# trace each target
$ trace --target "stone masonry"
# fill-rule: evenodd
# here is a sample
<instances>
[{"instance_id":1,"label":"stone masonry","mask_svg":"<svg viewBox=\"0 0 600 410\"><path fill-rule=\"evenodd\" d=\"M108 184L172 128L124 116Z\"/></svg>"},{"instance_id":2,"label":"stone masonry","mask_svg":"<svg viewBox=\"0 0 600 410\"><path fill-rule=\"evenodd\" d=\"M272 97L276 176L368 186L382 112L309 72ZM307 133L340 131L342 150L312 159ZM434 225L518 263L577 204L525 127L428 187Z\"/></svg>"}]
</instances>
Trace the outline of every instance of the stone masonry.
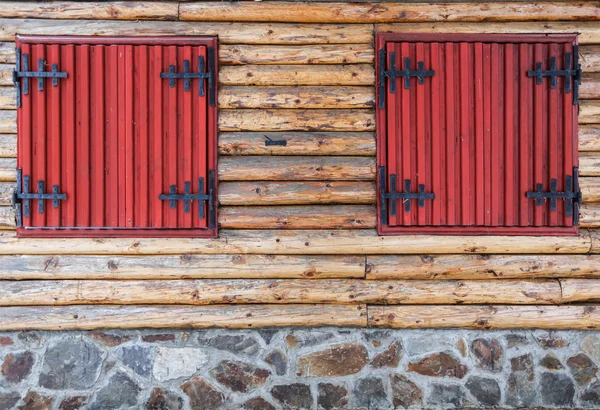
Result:
<instances>
[{"instance_id":1,"label":"stone masonry","mask_svg":"<svg viewBox=\"0 0 600 410\"><path fill-rule=\"evenodd\" d=\"M97 410L120 409L174 410L245 409L251 410L304 409L502 408L544 407L549 408L600 408L600 332L556 331L381 330L346 328L283 329L171 331L165 330L65 332L0 332L0 410L67 410L84 409Z\"/></svg>"}]
</instances>

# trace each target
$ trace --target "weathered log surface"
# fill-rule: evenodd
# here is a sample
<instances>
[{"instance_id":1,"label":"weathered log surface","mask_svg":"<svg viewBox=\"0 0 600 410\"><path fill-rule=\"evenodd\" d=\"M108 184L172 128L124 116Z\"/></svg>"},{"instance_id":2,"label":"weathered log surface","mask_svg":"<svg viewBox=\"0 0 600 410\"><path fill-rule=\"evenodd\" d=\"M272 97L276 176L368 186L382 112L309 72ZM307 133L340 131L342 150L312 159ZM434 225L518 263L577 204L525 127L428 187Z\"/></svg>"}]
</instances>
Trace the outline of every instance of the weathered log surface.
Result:
<instances>
[{"instance_id":1,"label":"weathered log surface","mask_svg":"<svg viewBox=\"0 0 600 410\"><path fill-rule=\"evenodd\" d=\"M253 45L240 44L236 45L224 45L219 48L219 61L221 65L265 64L269 65L308 64L346 64L373 63L374 57L373 47L369 44L327 45L288 45L284 46L270 45Z\"/></svg>"},{"instance_id":2,"label":"weathered log surface","mask_svg":"<svg viewBox=\"0 0 600 410\"><path fill-rule=\"evenodd\" d=\"M9 86L13 85L12 80L12 72L14 68L14 65L10 64L0 64L0 86Z\"/></svg>"},{"instance_id":3,"label":"weathered log surface","mask_svg":"<svg viewBox=\"0 0 600 410\"><path fill-rule=\"evenodd\" d=\"M600 256L590 255L438 255L424 254L416 256L410 255L387 255L383 256L375 255L367 257L367 279L442 279L465 280L492 279L522 279L545 278L573 277L582 278L600 278Z\"/></svg>"},{"instance_id":4,"label":"weathered log surface","mask_svg":"<svg viewBox=\"0 0 600 410\"><path fill-rule=\"evenodd\" d=\"M12 158L16 157L17 152L17 139L16 134L0 134L0 158Z\"/></svg>"},{"instance_id":5,"label":"weathered log surface","mask_svg":"<svg viewBox=\"0 0 600 410\"><path fill-rule=\"evenodd\" d=\"M0 230L11 230L16 229L16 215L15 211L12 207L4 206L0 206Z\"/></svg>"},{"instance_id":6,"label":"weathered log surface","mask_svg":"<svg viewBox=\"0 0 600 410\"><path fill-rule=\"evenodd\" d=\"M585 99L596 99L600 98L600 73L584 73L582 77L582 83L580 87L580 98Z\"/></svg>"},{"instance_id":7,"label":"weathered log surface","mask_svg":"<svg viewBox=\"0 0 600 410\"><path fill-rule=\"evenodd\" d=\"M374 182L345 181L308 181L294 182L290 181L272 182L258 181L260 182L224 182L219 184L219 203L223 205L290 205L313 204L374 204L376 199L375 194L376 187ZM0 193L4 185L0 183Z\"/></svg>"},{"instance_id":8,"label":"weathered log surface","mask_svg":"<svg viewBox=\"0 0 600 410\"><path fill-rule=\"evenodd\" d=\"M17 128L16 111L6 110L0 110L0 134L13 134L17 132Z\"/></svg>"},{"instance_id":9,"label":"weathered log surface","mask_svg":"<svg viewBox=\"0 0 600 410\"><path fill-rule=\"evenodd\" d=\"M328 155L375 156L375 135L371 132L221 132L219 136L219 155ZM285 140L285 146L277 145L266 145L267 139L278 141ZM2 140L0 135L0 154L2 147Z\"/></svg>"},{"instance_id":10,"label":"weathered log surface","mask_svg":"<svg viewBox=\"0 0 600 410\"><path fill-rule=\"evenodd\" d=\"M366 306L362 305L215 305L211 306L105 306L101 307L87 306L53 307L8 307L0 308L0 331L37 330L88 330L104 328L123 329L148 328L207 328L212 327L235 328L245 328L283 326L367 326Z\"/></svg>"},{"instance_id":11,"label":"weathered log surface","mask_svg":"<svg viewBox=\"0 0 600 410\"><path fill-rule=\"evenodd\" d=\"M429 281L379 281L322 279L318 280L291 280L201 279L197 280L177 280L113 281L99 280L91 281L81 280L5 281L0 288L0 306L32 306L106 304L128 305L135 304L159 304L164 305L179 304L198 305L221 304L295 304L302 303L335 304L465 304L555 304L561 302L561 288L557 280ZM585 296L590 299L599 298L598 293L594 295L588 292ZM587 301L584 296L579 295L578 301Z\"/></svg>"},{"instance_id":12,"label":"weathered log surface","mask_svg":"<svg viewBox=\"0 0 600 410\"><path fill-rule=\"evenodd\" d=\"M11 42L0 42L0 63L7 64L14 64L16 61L15 43Z\"/></svg>"},{"instance_id":13,"label":"weathered log surface","mask_svg":"<svg viewBox=\"0 0 600 410\"><path fill-rule=\"evenodd\" d=\"M580 46L580 59L579 61L584 72L600 72L600 45L590 45L588 46Z\"/></svg>"},{"instance_id":14,"label":"weathered log surface","mask_svg":"<svg viewBox=\"0 0 600 410\"><path fill-rule=\"evenodd\" d=\"M579 303L583 302L592 303L598 303L600 300L600 280L578 279L565 278L567 279L560 279L560 281L562 292L562 298L561 296L562 303Z\"/></svg>"},{"instance_id":15,"label":"weathered log surface","mask_svg":"<svg viewBox=\"0 0 600 410\"><path fill-rule=\"evenodd\" d=\"M15 183L8 183L0 182L0 205L3 206L7 206L11 205L13 191L15 187Z\"/></svg>"},{"instance_id":16,"label":"weathered log surface","mask_svg":"<svg viewBox=\"0 0 600 410\"><path fill-rule=\"evenodd\" d=\"M347 44L368 43L372 42L373 26L369 24L301 24L259 23L249 24L241 22L237 23L166 21L109 21L53 19L54 20L36 19L0 18L0 41L14 41L16 33L26 33L30 35L77 35L100 36L154 36L177 35L204 36L219 36L220 44Z\"/></svg>"},{"instance_id":17,"label":"weathered log surface","mask_svg":"<svg viewBox=\"0 0 600 410\"><path fill-rule=\"evenodd\" d=\"M595 124L600 123L600 100L580 100L580 105L578 121L581 124Z\"/></svg>"},{"instance_id":18,"label":"weathered log surface","mask_svg":"<svg viewBox=\"0 0 600 410\"><path fill-rule=\"evenodd\" d=\"M47 3L20 1L0 1L0 17L16 18L63 19L130 20L178 20L178 2L166 1L114 1L96 2L60 1Z\"/></svg>"},{"instance_id":19,"label":"weathered log surface","mask_svg":"<svg viewBox=\"0 0 600 410\"><path fill-rule=\"evenodd\" d=\"M101 240L86 238L57 238L52 240L27 238L17 238L13 235L0 235L0 254L58 255L69 254L106 255L114 254L129 255L232 254L326 255L413 254L533 254L588 254L592 248L592 239L588 230L582 229L578 236L561 237L485 236L434 236L424 235L378 236L376 230L232 230L222 229L217 239L182 238L176 240L156 238L105 238Z\"/></svg>"},{"instance_id":20,"label":"weathered log surface","mask_svg":"<svg viewBox=\"0 0 600 410\"><path fill-rule=\"evenodd\" d=\"M579 155L579 170L580 176L600 176L600 152L581 152Z\"/></svg>"},{"instance_id":21,"label":"weathered log surface","mask_svg":"<svg viewBox=\"0 0 600 410\"><path fill-rule=\"evenodd\" d=\"M600 178L594 177L579 177L579 183L584 203L600 202Z\"/></svg>"},{"instance_id":22,"label":"weathered log surface","mask_svg":"<svg viewBox=\"0 0 600 410\"><path fill-rule=\"evenodd\" d=\"M580 226L585 228L586 227L591 228L600 227L600 204L593 203L595 204L582 204L580 211Z\"/></svg>"},{"instance_id":23,"label":"weathered log surface","mask_svg":"<svg viewBox=\"0 0 600 410\"><path fill-rule=\"evenodd\" d=\"M449 328L492 329L540 328L549 329L600 329L600 306L596 305L530 306L506 306L493 305L489 306L368 306L369 317L368 324L374 327L407 328Z\"/></svg>"},{"instance_id":24,"label":"weathered log surface","mask_svg":"<svg viewBox=\"0 0 600 410\"><path fill-rule=\"evenodd\" d=\"M579 151L600 151L600 124L587 124L585 125L580 125L578 130L579 144Z\"/></svg>"},{"instance_id":25,"label":"weathered log surface","mask_svg":"<svg viewBox=\"0 0 600 410\"><path fill-rule=\"evenodd\" d=\"M0 110L12 110L16 109L16 95L14 87L0 87Z\"/></svg>"},{"instance_id":26,"label":"weathered log surface","mask_svg":"<svg viewBox=\"0 0 600 410\"><path fill-rule=\"evenodd\" d=\"M375 81L374 67L370 64L355 64L353 65L260 65L222 66L219 72L219 83L225 85L285 86L308 85L318 86L333 85L343 85L354 86L363 85L372 86Z\"/></svg>"},{"instance_id":27,"label":"weathered log surface","mask_svg":"<svg viewBox=\"0 0 600 410\"><path fill-rule=\"evenodd\" d=\"M399 3L387 2L379 3L311 2L305 3L281 2L256 3L249 1L232 3L226 2L181 2L179 13L181 20L216 21L246 21L250 22L263 21L293 22L344 23L407 22L448 21L482 22L502 21L575 20L579 21L600 19L597 2L559 3L550 2L538 3L509 2L475 3L449 3L432 5L428 3Z\"/></svg>"},{"instance_id":28,"label":"weathered log surface","mask_svg":"<svg viewBox=\"0 0 600 410\"><path fill-rule=\"evenodd\" d=\"M242 157L222 157L219 161L218 173L220 181L251 181L261 180L265 181L284 180L290 181L307 180L375 180L375 159L370 157L291 156L270 157L266 156L244 156Z\"/></svg>"},{"instance_id":29,"label":"weathered log surface","mask_svg":"<svg viewBox=\"0 0 600 410\"><path fill-rule=\"evenodd\" d=\"M16 158L0 158L0 181L16 181Z\"/></svg>"},{"instance_id":30,"label":"weathered log surface","mask_svg":"<svg viewBox=\"0 0 600 410\"><path fill-rule=\"evenodd\" d=\"M250 87L244 86L224 86L219 89L219 108L229 109L234 108L255 108L318 109L326 108L335 109L360 108L369 108L374 107L374 87L352 86L343 87L335 86L306 86L292 87L286 86L264 87L254 86ZM0 92L0 103L3 96Z\"/></svg>"}]
</instances>

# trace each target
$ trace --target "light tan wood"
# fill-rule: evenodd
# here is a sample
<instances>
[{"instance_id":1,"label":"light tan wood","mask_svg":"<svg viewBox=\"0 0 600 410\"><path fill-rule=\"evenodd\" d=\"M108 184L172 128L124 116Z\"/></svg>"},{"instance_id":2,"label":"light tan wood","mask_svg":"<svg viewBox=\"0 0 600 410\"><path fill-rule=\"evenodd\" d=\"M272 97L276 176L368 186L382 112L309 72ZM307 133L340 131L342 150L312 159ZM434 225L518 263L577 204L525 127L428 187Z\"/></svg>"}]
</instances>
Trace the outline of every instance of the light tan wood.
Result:
<instances>
[{"instance_id":1,"label":"light tan wood","mask_svg":"<svg viewBox=\"0 0 600 410\"><path fill-rule=\"evenodd\" d=\"M353 65L260 65L222 66L219 72L219 83L225 85L250 85L265 86L308 85L318 86L335 85L345 85L352 86L365 85L372 86L375 81L374 67L369 64L357 64Z\"/></svg>"},{"instance_id":2,"label":"light tan wood","mask_svg":"<svg viewBox=\"0 0 600 410\"><path fill-rule=\"evenodd\" d=\"M232 2L181 2L180 7L180 19L185 20L212 21L246 21L313 22L325 23L329 22L344 23L403 22L454 21L486 22L497 21L575 20L598 20L600 16L597 2L590 1L573 3L541 2L536 3L508 2L436 3L438 4L422 3L387 2L379 3L315 2L277 2L259 3L250 1Z\"/></svg>"},{"instance_id":3,"label":"light tan wood","mask_svg":"<svg viewBox=\"0 0 600 410\"><path fill-rule=\"evenodd\" d=\"M144 20L178 20L178 2L162 1L113 1L97 2L59 1L46 3L40 2L16 1L0 1L0 17L19 18L54 19L58 18L63 19Z\"/></svg>"},{"instance_id":4,"label":"light tan wood","mask_svg":"<svg viewBox=\"0 0 600 410\"><path fill-rule=\"evenodd\" d=\"M580 87L579 95L581 99L595 99L600 98L600 73L584 73L582 77L582 83Z\"/></svg>"},{"instance_id":5,"label":"light tan wood","mask_svg":"<svg viewBox=\"0 0 600 410\"><path fill-rule=\"evenodd\" d=\"M0 87L0 110L12 110L16 109L16 95L14 87L4 86L6 87Z\"/></svg>"},{"instance_id":6,"label":"light tan wood","mask_svg":"<svg viewBox=\"0 0 600 410\"><path fill-rule=\"evenodd\" d=\"M496 279L524 279L570 277L587 278L600 278L600 256L590 255L436 255L425 254L421 255L373 255L367 257L367 279L383 280L388 279L442 279L465 280Z\"/></svg>"},{"instance_id":7,"label":"light tan wood","mask_svg":"<svg viewBox=\"0 0 600 410\"><path fill-rule=\"evenodd\" d=\"M580 58L579 62L584 72L600 72L600 45L588 45L586 46L580 46Z\"/></svg>"},{"instance_id":8,"label":"light tan wood","mask_svg":"<svg viewBox=\"0 0 600 410\"><path fill-rule=\"evenodd\" d=\"M368 157L360 157L294 156L281 156L277 157L261 156L244 156L242 157L222 157L219 161L218 173L220 181L254 181L259 180L268 181L285 180L289 181L308 180L375 180L375 159Z\"/></svg>"},{"instance_id":9,"label":"light tan wood","mask_svg":"<svg viewBox=\"0 0 600 410\"><path fill-rule=\"evenodd\" d=\"M219 136L219 155L326 155L375 156L375 135L371 132L221 132ZM267 136L271 140L278 141L285 140L286 145L266 145ZM0 150L2 149L1 136L0 137Z\"/></svg>"},{"instance_id":10,"label":"light tan wood","mask_svg":"<svg viewBox=\"0 0 600 410\"><path fill-rule=\"evenodd\" d=\"M17 128L16 111L2 110L0 112L0 134L13 134L17 132Z\"/></svg>"},{"instance_id":11,"label":"light tan wood","mask_svg":"<svg viewBox=\"0 0 600 410\"><path fill-rule=\"evenodd\" d=\"M600 204L584 204L580 208L580 227L593 228L600 227Z\"/></svg>"},{"instance_id":12,"label":"light tan wood","mask_svg":"<svg viewBox=\"0 0 600 410\"><path fill-rule=\"evenodd\" d=\"M12 18L10 19L0 19L0 41L14 41L16 33L26 33L30 35L70 35L115 36L161 36L170 35L219 36L219 44L347 44L368 43L372 42L373 26L369 24L351 24L347 25L333 24L320 24L238 23L214 23L162 21L119 21L22 19Z\"/></svg>"},{"instance_id":13,"label":"light tan wood","mask_svg":"<svg viewBox=\"0 0 600 410\"><path fill-rule=\"evenodd\" d=\"M370 205L303 205L299 206L253 206L223 207L219 209L219 223L223 228L234 229L363 229L376 227L376 211L374 206ZM2 213L0 213L0 227L3 222Z\"/></svg>"},{"instance_id":14,"label":"light tan wood","mask_svg":"<svg viewBox=\"0 0 600 410\"><path fill-rule=\"evenodd\" d=\"M16 225L15 212L12 207L4 206L0 206L0 230L12 230L16 229Z\"/></svg>"},{"instance_id":15,"label":"light tan wood","mask_svg":"<svg viewBox=\"0 0 600 410\"><path fill-rule=\"evenodd\" d=\"M0 158L12 158L16 157L17 151L17 141L16 134L0 134Z\"/></svg>"},{"instance_id":16,"label":"light tan wood","mask_svg":"<svg viewBox=\"0 0 600 410\"><path fill-rule=\"evenodd\" d=\"M13 85L12 80L12 72L14 68L14 65L10 64L0 64L0 86L9 86Z\"/></svg>"},{"instance_id":17,"label":"light tan wood","mask_svg":"<svg viewBox=\"0 0 600 410\"><path fill-rule=\"evenodd\" d=\"M575 31L579 33L579 44L596 44L600 43L600 27L597 22L591 22L579 21L575 23L564 21L549 21L541 22L530 21L526 22L489 22L475 23L467 22L463 23L457 22L448 23L444 22L426 23L407 23L375 24L375 32L431 33L430 34L442 33L475 34L503 33L512 34L537 34L541 33L546 34L573 34ZM576 24L577 30L573 29ZM523 14L528 19L528 15Z\"/></svg>"},{"instance_id":18,"label":"light tan wood","mask_svg":"<svg viewBox=\"0 0 600 410\"><path fill-rule=\"evenodd\" d=\"M567 305L559 306L508 306L492 305L489 306L368 306L369 326L378 327L403 328L458 328L481 329L508 329L531 328L558 329L576 329L587 330L600 328L600 306L596 305L572 306Z\"/></svg>"},{"instance_id":19,"label":"light tan wood","mask_svg":"<svg viewBox=\"0 0 600 410\"><path fill-rule=\"evenodd\" d=\"M224 109L233 108L266 108L315 109L329 108L336 109L359 108L369 108L374 107L374 88L358 86L317 86L313 87L307 86L292 87L288 86L265 87L253 86L224 86L219 89L219 107ZM0 92L0 103L3 96Z\"/></svg>"},{"instance_id":20,"label":"light tan wood","mask_svg":"<svg viewBox=\"0 0 600 410\"><path fill-rule=\"evenodd\" d=\"M290 181L270 182L260 181L258 182L224 182L219 184L219 201L221 205L294 205L317 204L375 204L375 193L376 188L374 182L345 181L304 181L300 182ZM0 183L0 193L4 185Z\"/></svg>"},{"instance_id":21,"label":"light tan wood","mask_svg":"<svg viewBox=\"0 0 600 410\"><path fill-rule=\"evenodd\" d=\"M13 42L0 42L0 63L5 63L14 64L16 60L15 43Z\"/></svg>"},{"instance_id":22,"label":"light tan wood","mask_svg":"<svg viewBox=\"0 0 600 410\"><path fill-rule=\"evenodd\" d=\"M0 182L0 205L2 206L6 206L11 205L12 198L12 194L16 184L12 183Z\"/></svg>"},{"instance_id":23,"label":"light tan wood","mask_svg":"<svg viewBox=\"0 0 600 410\"><path fill-rule=\"evenodd\" d=\"M579 151L600 151L600 124L586 124L584 125L579 125L578 138L579 136Z\"/></svg>"},{"instance_id":24,"label":"light tan wood","mask_svg":"<svg viewBox=\"0 0 600 410\"><path fill-rule=\"evenodd\" d=\"M290 64L344 64L373 63L374 55L373 47L369 44L325 45L288 45L284 46L270 45L256 45L239 44L235 45L222 45L219 49L219 61L221 65L265 64L269 65Z\"/></svg>"},{"instance_id":25,"label":"light tan wood","mask_svg":"<svg viewBox=\"0 0 600 410\"><path fill-rule=\"evenodd\" d=\"M336 132L345 131L354 131L359 132L375 130L375 116L373 111L364 109L358 110L307 110L303 109L293 110L254 109L250 110L220 110L218 123L219 131L328 131Z\"/></svg>"},{"instance_id":26,"label":"light tan wood","mask_svg":"<svg viewBox=\"0 0 600 410\"><path fill-rule=\"evenodd\" d=\"M600 202L600 178L594 177L579 177L579 183L583 198L583 202L586 203Z\"/></svg>"},{"instance_id":27,"label":"light tan wood","mask_svg":"<svg viewBox=\"0 0 600 410\"><path fill-rule=\"evenodd\" d=\"M589 229L590 237L592 241L592 245L590 249L590 253L593 254L600 254L600 230L593 229Z\"/></svg>"},{"instance_id":28,"label":"light tan wood","mask_svg":"<svg viewBox=\"0 0 600 410\"><path fill-rule=\"evenodd\" d=\"M580 176L600 176L600 152L581 152L579 155L579 172Z\"/></svg>"},{"instance_id":29,"label":"light tan wood","mask_svg":"<svg viewBox=\"0 0 600 410\"><path fill-rule=\"evenodd\" d=\"M391 281L339 280L326 279L316 280L293 280L202 279L198 280L155 280L133 281L116 280L112 281L100 280L91 281L79 280L3 281L0 290L0 306L31 306L107 304L127 305L136 304L176 304L199 305L222 304L288 304L307 303L330 304L467 304L491 303L514 304L555 304L561 302L561 288L557 280L427 281ZM600 298L597 293L592 297L588 291L587 298ZM586 301L585 297L579 295L579 301Z\"/></svg>"},{"instance_id":30,"label":"light tan wood","mask_svg":"<svg viewBox=\"0 0 600 410\"><path fill-rule=\"evenodd\" d=\"M16 181L16 159L12 158L0 158L0 181Z\"/></svg>"},{"instance_id":31,"label":"light tan wood","mask_svg":"<svg viewBox=\"0 0 600 410\"><path fill-rule=\"evenodd\" d=\"M234 328L247 328L289 326L367 326L366 306L360 305L222 305L212 306L108 306L32 307L8 307L0 308L0 331L39 330L88 330L105 328L120 329L153 328L207 328L211 327Z\"/></svg>"},{"instance_id":32,"label":"light tan wood","mask_svg":"<svg viewBox=\"0 0 600 410\"><path fill-rule=\"evenodd\" d=\"M592 303L598 303L600 300L600 280L578 279L565 278L567 279L560 279L560 281L562 292L562 303L579 303L583 302Z\"/></svg>"},{"instance_id":33,"label":"light tan wood","mask_svg":"<svg viewBox=\"0 0 600 410\"><path fill-rule=\"evenodd\" d=\"M365 258L361 256L343 256L325 255L319 256L301 255L297 256L279 255L250 255L244 254L218 255L202 255L180 254L180 255L146 256L94 256L52 255L48 256L26 255L8 255L0 256L0 280L52 280L75 279L98 280L116 279L121 280L198 279L215 279L219 278L232 279L272 279L279 278L296 279L363 278L365 274Z\"/></svg>"},{"instance_id":34,"label":"light tan wood","mask_svg":"<svg viewBox=\"0 0 600 410\"><path fill-rule=\"evenodd\" d=\"M588 231L584 229L580 230L579 236L552 237L494 236L433 236L426 235L378 236L375 230L232 230L222 229L217 239L183 238L177 240L154 238L105 238L100 240L89 238L55 238L50 241L46 239L17 238L12 235L0 235L0 254L58 255L69 254L105 255L118 254L122 255L225 254L336 255L401 254L442 254L457 253L476 254L587 254L591 250L592 240Z\"/></svg>"},{"instance_id":35,"label":"light tan wood","mask_svg":"<svg viewBox=\"0 0 600 410\"><path fill-rule=\"evenodd\" d=\"M580 107L579 116L578 120L580 124L595 124L600 123L600 100L581 100L580 103Z\"/></svg>"}]
</instances>

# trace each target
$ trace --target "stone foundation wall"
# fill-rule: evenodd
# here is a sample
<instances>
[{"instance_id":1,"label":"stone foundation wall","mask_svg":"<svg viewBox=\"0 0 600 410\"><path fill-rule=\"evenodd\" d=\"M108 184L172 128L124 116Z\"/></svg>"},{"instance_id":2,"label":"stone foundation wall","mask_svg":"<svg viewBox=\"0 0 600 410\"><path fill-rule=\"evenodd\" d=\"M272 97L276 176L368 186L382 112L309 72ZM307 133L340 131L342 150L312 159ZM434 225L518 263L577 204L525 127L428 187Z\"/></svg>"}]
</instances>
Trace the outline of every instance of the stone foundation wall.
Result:
<instances>
[{"instance_id":1,"label":"stone foundation wall","mask_svg":"<svg viewBox=\"0 0 600 410\"><path fill-rule=\"evenodd\" d=\"M488 407L497 406L505 408L534 406L596 408L600 406L600 382L597 377L600 364L600 332L494 331L437 330L425 331L397 331L344 328L320 328L316 329L295 329L176 331L14 332L0 333L0 409L62 410L85 409L255 409L356 409Z\"/></svg>"}]
</instances>

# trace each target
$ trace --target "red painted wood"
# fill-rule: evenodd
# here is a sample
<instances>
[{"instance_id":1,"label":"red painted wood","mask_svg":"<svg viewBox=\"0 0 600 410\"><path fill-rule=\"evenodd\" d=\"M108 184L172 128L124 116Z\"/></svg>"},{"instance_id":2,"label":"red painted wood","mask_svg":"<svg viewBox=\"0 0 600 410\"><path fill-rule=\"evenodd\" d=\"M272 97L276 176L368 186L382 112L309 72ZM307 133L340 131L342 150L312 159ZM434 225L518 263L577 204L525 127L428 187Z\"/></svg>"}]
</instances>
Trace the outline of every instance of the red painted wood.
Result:
<instances>
[{"instance_id":1,"label":"red painted wood","mask_svg":"<svg viewBox=\"0 0 600 410\"><path fill-rule=\"evenodd\" d=\"M91 86L90 100L91 110L91 174L90 181L93 201L91 203L91 226L102 227L105 223L105 180L104 176L105 172L105 102L106 94L104 69L105 71L105 46L100 45L92 46L90 51L91 61L91 77L92 81Z\"/></svg>"},{"instance_id":2,"label":"red painted wood","mask_svg":"<svg viewBox=\"0 0 600 410\"><path fill-rule=\"evenodd\" d=\"M48 166L46 183L49 191L53 185L61 185L60 175L61 169L60 152L61 148L60 137L60 87L53 87L51 86L47 88L47 102L48 106L47 127L48 132L47 137L47 152L46 157ZM60 208L54 208L50 206L46 210L47 218L46 222L48 226L56 227L60 226ZM51 45L47 47L47 61L49 68L54 64L60 64L59 45Z\"/></svg>"},{"instance_id":3,"label":"red painted wood","mask_svg":"<svg viewBox=\"0 0 600 410\"><path fill-rule=\"evenodd\" d=\"M106 215L105 222L105 226L114 228L118 227L119 215L119 208L118 204L119 192L118 153L119 153L118 136L119 123L118 110L119 93L118 80L118 45L107 46L106 59L107 68L105 77L106 87L106 99L105 104L106 110L105 159L106 163L105 168L105 209Z\"/></svg>"}]
</instances>

